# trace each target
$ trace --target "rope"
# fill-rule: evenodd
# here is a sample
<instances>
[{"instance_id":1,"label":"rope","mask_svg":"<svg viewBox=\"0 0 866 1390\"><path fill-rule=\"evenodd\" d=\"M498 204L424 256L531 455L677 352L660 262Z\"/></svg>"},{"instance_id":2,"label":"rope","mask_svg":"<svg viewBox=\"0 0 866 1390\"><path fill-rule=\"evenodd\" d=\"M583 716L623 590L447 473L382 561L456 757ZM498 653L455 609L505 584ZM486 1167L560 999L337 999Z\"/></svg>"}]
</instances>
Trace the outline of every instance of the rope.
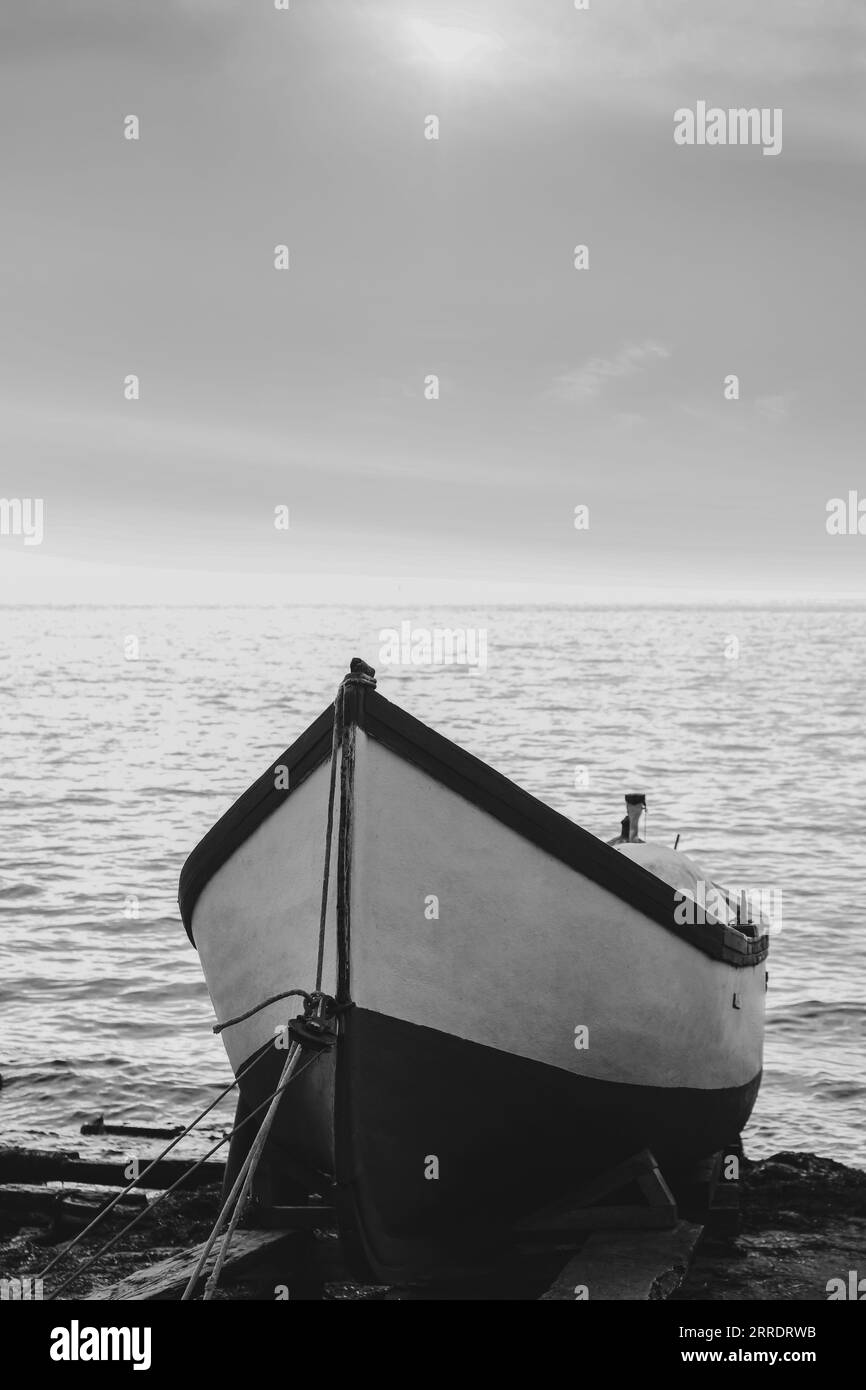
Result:
<instances>
[{"instance_id":1,"label":"rope","mask_svg":"<svg viewBox=\"0 0 866 1390\"><path fill-rule=\"evenodd\" d=\"M234 1203L234 1209L215 1264L204 1291L203 1302L212 1299L235 1230L250 1195L253 1179L279 1104L279 1089L291 1080L301 1051L301 1045L296 1043L287 1058L278 1090L200 1256L182 1297L182 1302L191 1299L209 1255ZM347 778L345 711L345 688L347 683L360 680L372 684L372 668L364 668L371 676L361 674L356 658L352 663L351 671L340 684L334 704L323 876L317 958L315 993L312 997L305 995L306 1011L310 1012L316 1000L322 1008L323 998L321 991L323 973L336 785L337 749L341 750L340 860L346 861L342 851L344 836L348 833L343 821L351 798L350 782ZM274 998L215 1028L215 1033L256 1013L281 996Z\"/></svg>"},{"instance_id":2,"label":"rope","mask_svg":"<svg viewBox=\"0 0 866 1390\"><path fill-rule=\"evenodd\" d=\"M118 1232L93 1256L64 1280L45 1301L52 1301L71 1283L86 1272L126 1234L131 1230L182 1184L220 1148L229 1141L279 1094L291 1081L296 1079L322 1056L322 1052L316 1052L300 1067L296 1074L263 1101L247 1116L198 1160L168 1188L151 1202Z\"/></svg>"},{"instance_id":3,"label":"rope","mask_svg":"<svg viewBox=\"0 0 866 1390\"><path fill-rule=\"evenodd\" d=\"M327 910L329 893L336 781L337 752L343 741L344 727L345 687L348 683L375 685L371 669L356 659L352 663L352 670L345 676L338 689L334 704L325 847L315 989L316 995L321 992L323 973ZM304 990L294 989L275 994L247 1011L213 1026L213 1032L217 1034L253 1016L271 1004L292 996L302 996L308 1005L311 997Z\"/></svg>"},{"instance_id":4,"label":"rope","mask_svg":"<svg viewBox=\"0 0 866 1390\"><path fill-rule=\"evenodd\" d=\"M375 670L358 657L351 659L349 673L342 679L334 704L334 712L325 851L316 979L316 993L320 992L322 985L326 920L330 875L331 849L332 843L338 745L340 749L341 802L338 853L338 864L351 817L352 787L351 756L347 756L347 732L345 724L345 690L348 685L376 688ZM338 885L338 905L341 890Z\"/></svg>"},{"instance_id":5,"label":"rope","mask_svg":"<svg viewBox=\"0 0 866 1390\"><path fill-rule=\"evenodd\" d=\"M326 838L320 918L316 978L316 990L321 991L323 972L326 922L329 887L336 777L337 748L342 736L342 729L344 713L344 683L340 684L334 704L333 728L326 830Z\"/></svg>"},{"instance_id":6,"label":"rope","mask_svg":"<svg viewBox=\"0 0 866 1390\"><path fill-rule=\"evenodd\" d=\"M136 1187L145 1187L144 1179L167 1154L202 1121L205 1117L239 1082L242 1076L258 1061L261 1054L260 1049L245 1065L238 1074L196 1118L190 1125L173 1139L156 1158L152 1160L141 1174L120 1191L116 1195L105 1207L101 1209L90 1223L61 1249L41 1272L39 1278L44 1280L45 1276L83 1240L126 1195Z\"/></svg>"},{"instance_id":7,"label":"rope","mask_svg":"<svg viewBox=\"0 0 866 1390\"><path fill-rule=\"evenodd\" d=\"M182 1297L182 1301L190 1299L197 1286L198 1279L231 1206L235 1202L234 1210L216 1261L203 1295L203 1301L209 1301L212 1297L235 1230L250 1194L257 1166L280 1102L280 1089L291 1080L302 1050L300 1044L294 1044L287 1057L280 1079L280 1085L263 1120L255 1139L220 1213Z\"/></svg>"},{"instance_id":8,"label":"rope","mask_svg":"<svg viewBox=\"0 0 866 1390\"><path fill-rule=\"evenodd\" d=\"M217 1034L230 1027L253 1016L270 1005L283 999L295 996L303 997L306 1003L310 1002L311 996L305 991L301 989L291 989L272 996L243 1013L213 1026L212 1031Z\"/></svg>"},{"instance_id":9,"label":"rope","mask_svg":"<svg viewBox=\"0 0 866 1390\"><path fill-rule=\"evenodd\" d=\"M293 1042L275 1091L177 1180L128 1223L88 1261L65 1280L50 1296L49 1301L99 1260L120 1238L133 1228L265 1107L269 1107L182 1296L182 1302L191 1298L215 1242L234 1202L234 1210L217 1259L205 1288L204 1301L212 1297L235 1230L251 1193L253 1179L285 1087L323 1054L317 1051L296 1071L303 1045ZM239 1015L212 1026L216 1035L283 999L297 995L303 998L307 1015L318 1002L320 1013L324 999L321 993L323 972L336 782L337 748L341 748L341 801L340 850L349 835L352 794L351 766L346 769L345 688L348 683L365 684L375 688L375 671L356 657L337 692L334 704L325 851L317 959L315 995L299 989L279 992ZM50 1262L43 1273L50 1271L133 1187L141 1185L143 1177L232 1089L263 1054L263 1047L241 1070L230 1085L149 1165L144 1174L124 1188L72 1242ZM348 886L348 857L341 853L342 867ZM335 1013L351 1007L345 1002Z\"/></svg>"}]
</instances>

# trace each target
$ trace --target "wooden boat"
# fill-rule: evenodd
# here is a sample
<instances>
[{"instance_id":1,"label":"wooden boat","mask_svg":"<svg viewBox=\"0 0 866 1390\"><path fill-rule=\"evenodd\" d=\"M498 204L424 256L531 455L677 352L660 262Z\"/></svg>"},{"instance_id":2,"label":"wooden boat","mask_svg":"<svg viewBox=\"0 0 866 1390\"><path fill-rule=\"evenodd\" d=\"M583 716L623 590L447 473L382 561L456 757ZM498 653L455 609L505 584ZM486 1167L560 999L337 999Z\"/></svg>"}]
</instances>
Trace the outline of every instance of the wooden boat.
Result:
<instances>
[{"instance_id":1,"label":"wooden boat","mask_svg":"<svg viewBox=\"0 0 866 1390\"><path fill-rule=\"evenodd\" d=\"M255 1196L267 1205L293 1201L313 1190L335 1196L342 1238L361 1276L386 1282L436 1276L494 1248L512 1222L646 1146L666 1171L715 1151L739 1133L751 1113L761 1075L767 937L714 920L680 926L675 887L547 806L380 695L370 669L356 658L336 700L227 812L190 855L182 872L179 899L183 920L200 956L218 1021L234 1073L248 1067L240 1085L239 1116L252 1113L274 1092L286 1057L285 1025L294 1006L279 994L297 988L313 994L306 1021L293 1026L308 1060L284 1093L256 1175ZM234 1144L228 1167L235 1172L262 1114ZM326 846L330 883L321 912Z\"/></svg>"}]
</instances>

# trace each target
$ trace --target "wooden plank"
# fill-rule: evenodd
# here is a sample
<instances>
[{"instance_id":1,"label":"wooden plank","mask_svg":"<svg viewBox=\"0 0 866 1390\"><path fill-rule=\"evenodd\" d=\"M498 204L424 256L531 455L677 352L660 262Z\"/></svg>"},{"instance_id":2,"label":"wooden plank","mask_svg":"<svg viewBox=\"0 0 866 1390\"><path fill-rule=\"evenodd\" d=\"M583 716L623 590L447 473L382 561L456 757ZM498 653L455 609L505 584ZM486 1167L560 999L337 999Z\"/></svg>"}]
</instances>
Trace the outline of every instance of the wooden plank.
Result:
<instances>
[{"instance_id":1,"label":"wooden plank","mask_svg":"<svg viewBox=\"0 0 866 1390\"><path fill-rule=\"evenodd\" d=\"M128 1162L107 1163L88 1161L70 1161L57 1176L65 1181L97 1183L125 1187L130 1180L124 1175ZM156 1164L143 1181L142 1186L146 1188L163 1189L170 1187L190 1169L194 1160L166 1159ZM192 1190L209 1185L223 1183L224 1167L223 1163L207 1162L179 1184L178 1191ZM147 1157L139 1159L139 1167L142 1174L148 1165Z\"/></svg>"},{"instance_id":2,"label":"wooden plank","mask_svg":"<svg viewBox=\"0 0 866 1390\"><path fill-rule=\"evenodd\" d=\"M564 1235L571 1231L630 1228L670 1228L676 1224L677 1210L674 1197L666 1183L651 1152L645 1149L581 1186L567 1198L544 1208L519 1222L513 1229L519 1238L525 1240ZM599 1199L620 1192L635 1183L646 1203L615 1203L607 1206L597 1205Z\"/></svg>"},{"instance_id":3,"label":"wooden plank","mask_svg":"<svg viewBox=\"0 0 866 1390\"><path fill-rule=\"evenodd\" d=\"M80 1133L86 1136L107 1134L107 1135L164 1139L174 1139L183 1133L183 1125L169 1128L129 1124L114 1122L106 1122L101 1114L80 1126Z\"/></svg>"},{"instance_id":4,"label":"wooden plank","mask_svg":"<svg viewBox=\"0 0 866 1390\"><path fill-rule=\"evenodd\" d=\"M637 1178L638 1187L651 1207L671 1208L676 1215L676 1203L675 1198L658 1167L654 1167L652 1171Z\"/></svg>"},{"instance_id":5,"label":"wooden plank","mask_svg":"<svg viewBox=\"0 0 866 1390\"><path fill-rule=\"evenodd\" d=\"M0 1148L0 1183L20 1183L37 1182L60 1178L63 1170L70 1160L79 1158L79 1154L74 1151L41 1151L15 1146Z\"/></svg>"},{"instance_id":6,"label":"wooden plank","mask_svg":"<svg viewBox=\"0 0 866 1390\"><path fill-rule=\"evenodd\" d=\"M0 1184L0 1209L14 1210L24 1204L32 1204L46 1208L55 1204L59 1195L59 1189L47 1187L43 1184L13 1183Z\"/></svg>"},{"instance_id":7,"label":"wooden plank","mask_svg":"<svg viewBox=\"0 0 866 1390\"><path fill-rule=\"evenodd\" d=\"M129 1160L110 1162L81 1159L79 1153L71 1151L43 1152L21 1148L0 1148L0 1183L20 1183L58 1181L100 1184L117 1187L126 1187L129 1181L124 1172ZM194 1159L163 1159L147 1177L145 1187L157 1189L168 1187L192 1166ZM185 1190L223 1182L224 1162L208 1161L198 1168L179 1190ZM140 1170L147 1166L147 1158L140 1157Z\"/></svg>"},{"instance_id":8,"label":"wooden plank","mask_svg":"<svg viewBox=\"0 0 866 1390\"><path fill-rule=\"evenodd\" d=\"M669 1298L685 1277L703 1228L697 1224L681 1221L671 1230L664 1232L605 1233L591 1235L579 1253L566 1263L555 1280L542 1296L540 1301L655 1301Z\"/></svg>"},{"instance_id":9,"label":"wooden plank","mask_svg":"<svg viewBox=\"0 0 866 1390\"><path fill-rule=\"evenodd\" d=\"M148 1301L179 1297L185 1288L204 1248L203 1244L132 1274L114 1284L96 1290L87 1297L93 1301ZM282 1231L237 1230L234 1234L228 1255L223 1266L222 1278L253 1266L265 1256L274 1254L282 1246L285 1253L290 1253L298 1240L293 1234ZM217 1239L201 1277L203 1282L208 1276L218 1255L221 1242Z\"/></svg>"},{"instance_id":10,"label":"wooden plank","mask_svg":"<svg viewBox=\"0 0 866 1390\"><path fill-rule=\"evenodd\" d=\"M62 1196L71 1196L76 1199L106 1205L117 1197L121 1196L120 1205L146 1206L152 1198L147 1192L136 1189L126 1191L115 1185L77 1182L75 1185L52 1183L47 1186Z\"/></svg>"},{"instance_id":11,"label":"wooden plank","mask_svg":"<svg viewBox=\"0 0 866 1390\"><path fill-rule=\"evenodd\" d=\"M649 1150L643 1150L578 1187L565 1199L545 1207L518 1223L514 1229L520 1233L542 1227L556 1221L563 1213L587 1206L627 1185L639 1177L657 1168L656 1161Z\"/></svg>"},{"instance_id":12,"label":"wooden plank","mask_svg":"<svg viewBox=\"0 0 866 1390\"><path fill-rule=\"evenodd\" d=\"M40 1184L8 1183L0 1185L0 1210L13 1211L23 1209L52 1212L62 1205L75 1204L90 1209L94 1214L108 1205L118 1193L109 1191L81 1188L64 1188ZM148 1203L144 1193L128 1193L113 1210L129 1214L130 1208L140 1209Z\"/></svg>"}]
</instances>

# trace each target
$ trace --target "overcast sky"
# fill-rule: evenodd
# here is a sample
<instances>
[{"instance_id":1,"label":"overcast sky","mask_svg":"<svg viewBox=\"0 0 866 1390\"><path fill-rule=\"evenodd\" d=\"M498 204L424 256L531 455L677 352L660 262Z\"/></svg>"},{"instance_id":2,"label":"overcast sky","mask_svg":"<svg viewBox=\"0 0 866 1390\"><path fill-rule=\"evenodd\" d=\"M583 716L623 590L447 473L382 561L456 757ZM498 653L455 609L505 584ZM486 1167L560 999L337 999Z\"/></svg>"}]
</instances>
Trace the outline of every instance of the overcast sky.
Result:
<instances>
[{"instance_id":1,"label":"overcast sky","mask_svg":"<svg viewBox=\"0 0 866 1390\"><path fill-rule=\"evenodd\" d=\"M394 590L427 600L862 595L866 537L827 535L827 500L866 487L864 456L866 8L861 0L596 0L582 13L568 0L502 0L454 5L413 0L293 0L287 14L267 0L80 0L71 7L30 0L0 16L0 113L3 153L1 497L45 499L45 539L39 547L0 535L0 602L362 600ZM783 109L783 151L772 158L756 147L677 147L674 110L698 103ZM140 401L124 401L124 377L140 376ZM289 245L290 270L274 270L274 246ZM589 270L573 269L575 244L589 245ZM724 378L739 376L740 400L724 400ZM274 507L290 507L290 530L274 528ZM126 115L139 116L140 140L124 139ZM574 530L576 505L589 506L589 530ZM439 400L424 397L427 375L440 377ZM424 139L427 116L439 117L439 140Z\"/></svg>"}]
</instances>

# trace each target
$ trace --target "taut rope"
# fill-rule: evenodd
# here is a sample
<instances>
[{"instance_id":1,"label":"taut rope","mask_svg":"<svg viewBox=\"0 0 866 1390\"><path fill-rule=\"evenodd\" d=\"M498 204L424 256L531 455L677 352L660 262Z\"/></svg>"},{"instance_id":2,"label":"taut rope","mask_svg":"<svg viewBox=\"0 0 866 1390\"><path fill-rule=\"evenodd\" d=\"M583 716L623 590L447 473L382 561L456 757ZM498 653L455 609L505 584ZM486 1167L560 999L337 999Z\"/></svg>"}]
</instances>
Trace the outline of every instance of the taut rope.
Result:
<instances>
[{"instance_id":1,"label":"taut rope","mask_svg":"<svg viewBox=\"0 0 866 1390\"><path fill-rule=\"evenodd\" d=\"M203 1302L212 1298L235 1230L249 1198L255 1174L278 1108L281 1091L292 1079L304 1042L329 1046L335 1037L327 1031L327 1020L349 1006L346 1002L340 1006L321 992L328 906L336 781L337 752L340 748L341 791L338 839L338 870L341 881L338 887L338 917L340 895L347 897L351 862L351 835L353 804L353 749L348 749L345 719L345 689L348 684L375 685L375 671L359 658L354 658L338 690L334 705L323 877L319 929L315 992L310 996L299 990L292 990L276 996L215 1028L215 1033L253 1015L279 998L299 994L305 998L305 1018L294 1035L295 1039L284 1066L279 1085L254 1141L220 1213L184 1292L183 1301L192 1298L202 1270L233 1205L234 1209L212 1272L205 1287Z\"/></svg>"},{"instance_id":2,"label":"taut rope","mask_svg":"<svg viewBox=\"0 0 866 1390\"><path fill-rule=\"evenodd\" d=\"M375 685L375 670L355 657L337 692L334 707L325 850L315 989L312 994L298 988L282 991L234 1017L213 1026L216 1034L249 1018L282 999L298 996L304 999L304 1017L289 1024L292 1043L276 1089L180 1177L151 1202L49 1295L49 1301L93 1266L126 1234L189 1178L204 1163L267 1106L258 1131L181 1298L190 1300L215 1242L233 1205L234 1209L204 1295L205 1301L212 1297L235 1230L249 1198L255 1173L278 1109L282 1092L332 1045L335 1036L327 1028L328 1021L351 1006L348 1002L339 1005L321 992L330 876L336 780L337 749L341 752L341 805L338 864L346 891L350 865L353 783L346 771L345 687L349 684ZM255 1051L228 1086L149 1164L145 1171L121 1190L103 1210L48 1263L40 1278L49 1272L134 1188L142 1185L145 1177L225 1096L264 1055L270 1041ZM304 1046L313 1047L313 1054L299 1068L298 1064Z\"/></svg>"},{"instance_id":3,"label":"taut rope","mask_svg":"<svg viewBox=\"0 0 866 1390\"><path fill-rule=\"evenodd\" d=\"M55 1299L68 1285L95 1265L119 1240L157 1207L166 1198L174 1192L220 1148L227 1143L280 1093L284 1086L271 1094L215 1144L169 1187L162 1192L135 1216L86 1262L72 1273L48 1297L47 1302ZM312 1065L316 1062L321 1054L317 1052L307 1059L290 1080L295 1080ZM80 1239L80 1235L63 1250L64 1255ZM251 1064L260 1059L258 1053ZM101 1220L103 1212L96 1220Z\"/></svg>"},{"instance_id":4,"label":"taut rope","mask_svg":"<svg viewBox=\"0 0 866 1390\"><path fill-rule=\"evenodd\" d=\"M234 1210L218 1256L204 1292L203 1301L211 1300L236 1227L248 1199L256 1169L280 1102L282 1091L289 1083L294 1075L301 1052L301 1045L295 1042L290 1049L276 1090L255 1139L216 1221L182 1296L182 1302L191 1299L197 1287L199 1277L232 1206Z\"/></svg>"}]
</instances>

